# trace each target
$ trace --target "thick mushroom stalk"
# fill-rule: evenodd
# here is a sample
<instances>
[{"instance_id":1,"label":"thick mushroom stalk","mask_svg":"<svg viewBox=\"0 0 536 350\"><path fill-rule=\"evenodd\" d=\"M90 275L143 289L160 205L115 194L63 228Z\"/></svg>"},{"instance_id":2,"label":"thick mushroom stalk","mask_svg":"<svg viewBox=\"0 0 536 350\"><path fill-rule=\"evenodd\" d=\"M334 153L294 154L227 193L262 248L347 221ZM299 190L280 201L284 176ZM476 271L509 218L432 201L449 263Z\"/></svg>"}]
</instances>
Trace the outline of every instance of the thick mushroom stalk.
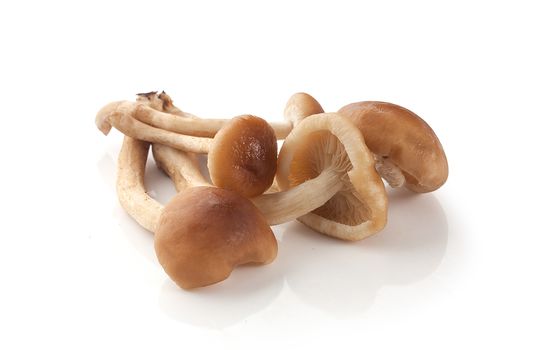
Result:
<instances>
[{"instance_id":1,"label":"thick mushroom stalk","mask_svg":"<svg viewBox=\"0 0 536 350\"><path fill-rule=\"evenodd\" d=\"M170 96L163 92L159 94L155 92L137 94L142 99L148 99L153 110L139 110L131 114L132 117L145 124L161 130L178 134L202 137L214 137L222 127L228 123L230 119L213 119L199 118L192 114L184 112L175 106L174 106ZM296 93L288 101L284 113L285 121L281 122L271 122L270 125L274 131L277 139L284 139L295 126L302 120L309 115L315 114L324 112L319 103L311 96L305 93ZM124 104L124 100L112 104ZM105 125L104 130L109 127Z\"/></svg>"},{"instance_id":2,"label":"thick mushroom stalk","mask_svg":"<svg viewBox=\"0 0 536 350\"><path fill-rule=\"evenodd\" d=\"M293 220L323 205L343 187L339 174L334 171L324 171L318 177L309 180L296 187L283 192L266 193L250 199L261 211L270 225L276 225ZM154 158L160 168L172 179L176 189L180 191L188 187L205 186L210 186L199 170L197 162L185 153L163 145L153 144L153 150Z\"/></svg>"},{"instance_id":3,"label":"thick mushroom stalk","mask_svg":"<svg viewBox=\"0 0 536 350\"><path fill-rule=\"evenodd\" d=\"M270 225L280 224L297 218L317 231L342 239L355 240L364 238L382 229L386 222L386 196L383 184L374 167L374 160L364 143L362 135L356 127L346 119L334 113L326 113L308 117L303 121L290 133L282 147L278 162L278 184L284 191L257 196L251 199L264 215ZM179 166L185 168L197 166L186 157L180 158L177 152L172 151L159 157L159 161L167 164L163 169L168 169ZM177 183L177 175L181 171L169 171L168 173Z\"/></svg>"},{"instance_id":4,"label":"thick mushroom stalk","mask_svg":"<svg viewBox=\"0 0 536 350\"><path fill-rule=\"evenodd\" d=\"M167 274L182 288L189 289L209 285L226 279L236 266L248 263L259 263L264 264L273 261L277 253L277 242L269 226L260 212L250 201L234 192L219 188L205 186L186 189L175 196L165 207L147 195L143 181L149 145L145 142L125 137L119 159L117 191L120 202L126 212L145 228L155 233L155 248L158 259Z\"/></svg>"},{"instance_id":5,"label":"thick mushroom stalk","mask_svg":"<svg viewBox=\"0 0 536 350\"><path fill-rule=\"evenodd\" d=\"M132 116L159 112L143 103L136 103L128 101L120 101L111 103L103 107L97 114L95 121L96 125L100 131L107 135L113 126L127 136L153 143L158 143L167 145L181 150L199 153L208 153L211 141L211 139L190 136L180 134L157 128L142 122ZM194 120L190 119L185 118L185 120Z\"/></svg>"},{"instance_id":6,"label":"thick mushroom stalk","mask_svg":"<svg viewBox=\"0 0 536 350\"><path fill-rule=\"evenodd\" d=\"M174 183L175 187L178 192L193 184L195 186L200 186L208 184L202 174L199 166L196 166L198 161L195 153L179 151L175 149L157 144L153 144L151 148L153 151L153 157L158 167L168 174L173 173ZM146 93L138 93L136 101L146 105L156 110L170 113L182 117L196 119L198 117L185 112L174 106L170 96L163 91L160 94L155 91ZM187 163L183 161L173 167L169 167L165 162L161 162L159 156L168 152L173 152L177 153L177 157L183 158L184 157L188 158L193 163L187 169L179 165ZM162 149L157 152L154 151L160 147Z\"/></svg>"},{"instance_id":7,"label":"thick mushroom stalk","mask_svg":"<svg viewBox=\"0 0 536 350\"><path fill-rule=\"evenodd\" d=\"M199 167L198 160L187 153L164 145L154 144L152 146L153 157L158 167L166 173L172 180L176 190L179 192L189 187L206 186L210 186L210 183L206 181Z\"/></svg>"},{"instance_id":8,"label":"thick mushroom stalk","mask_svg":"<svg viewBox=\"0 0 536 350\"><path fill-rule=\"evenodd\" d=\"M414 192L428 192L436 190L446 182L448 175L448 162L442 146L438 138L430 126L416 114L405 108L391 103L372 101L365 101L347 105L341 108L338 112L351 120L361 131L370 150L374 153L377 160L377 168L382 177L393 187L404 186Z\"/></svg>"},{"instance_id":9,"label":"thick mushroom stalk","mask_svg":"<svg viewBox=\"0 0 536 350\"><path fill-rule=\"evenodd\" d=\"M124 210L132 217L143 227L151 232L155 232L158 220L162 212L163 207L160 203L149 196L146 192L144 182L145 167L150 144L146 142L138 140L125 136L121 150L119 154L118 161L116 188L119 201Z\"/></svg>"},{"instance_id":10,"label":"thick mushroom stalk","mask_svg":"<svg viewBox=\"0 0 536 350\"><path fill-rule=\"evenodd\" d=\"M168 132L175 134L203 137L214 137L217 133L230 119L207 119L186 117L194 115L188 114L183 115L175 110L176 114L161 112L147 106L139 107L138 103L127 101L117 101L112 103L107 106L107 110L115 110L130 111L129 116L146 125L150 126L163 132ZM101 116L97 121L100 130L106 134L110 129L112 125L122 131L121 127L126 128L116 118ZM281 122L279 123L270 123L277 137L281 139L287 136L292 126L291 122Z\"/></svg>"}]
</instances>

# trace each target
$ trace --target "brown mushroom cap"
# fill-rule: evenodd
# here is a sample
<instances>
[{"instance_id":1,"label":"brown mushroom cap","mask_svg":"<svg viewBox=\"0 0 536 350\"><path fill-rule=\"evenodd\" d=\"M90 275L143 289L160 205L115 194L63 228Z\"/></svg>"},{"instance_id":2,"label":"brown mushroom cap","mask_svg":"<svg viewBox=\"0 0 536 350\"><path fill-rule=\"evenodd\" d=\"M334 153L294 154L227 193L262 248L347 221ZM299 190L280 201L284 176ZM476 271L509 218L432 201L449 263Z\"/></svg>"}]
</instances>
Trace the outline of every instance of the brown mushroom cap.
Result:
<instances>
[{"instance_id":1,"label":"brown mushroom cap","mask_svg":"<svg viewBox=\"0 0 536 350\"><path fill-rule=\"evenodd\" d=\"M347 105L341 108L338 112L351 120L361 131L370 150L380 159L387 159L400 169L405 179L405 186L415 192L429 192L435 190L444 184L448 176L448 165L445 153L439 140L430 126L421 118L409 110L397 105L384 102L366 101Z\"/></svg>"},{"instance_id":2,"label":"brown mushroom cap","mask_svg":"<svg viewBox=\"0 0 536 350\"><path fill-rule=\"evenodd\" d=\"M264 119L250 115L243 115L231 119L216 135L210 147L208 158L208 167L212 181L216 186L235 191L246 197L253 197L261 194L272 185L277 166L277 140L273 129Z\"/></svg>"},{"instance_id":3,"label":"brown mushroom cap","mask_svg":"<svg viewBox=\"0 0 536 350\"><path fill-rule=\"evenodd\" d=\"M292 130L282 146L278 159L277 182L282 190L287 190L327 172L336 174L343 183L342 188L323 205L308 214L297 219L317 231L345 240L359 240L378 232L385 226L387 218L387 199L384 185L376 171L373 157L365 144L360 131L347 119L335 113L323 113L308 117Z\"/></svg>"},{"instance_id":4,"label":"brown mushroom cap","mask_svg":"<svg viewBox=\"0 0 536 350\"><path fill-rule=\"evenodd\" d=\"M307 117L311 115L322 113L324 112L323 108L317 100L313 97L306 93L300 92L292 95L288 101L284 110L284 115L285 119L292 123L293 127L296 127L297 124Z\"/></svg>"},{"instance_id":5,"label":"brown mushroom cap","mask_svg":"<svg viewBox=\"0 0 536 350\"><path fill-rule=\"evenodd\" d=\"M265 264L274 260L277 254L277 242L270 227L258 209L247 199L232 191L219 188L205 186L203 187L191 187L177 194L164 208L155 233L155 248L158 259L167 274L182 288L189 289L213 284L227 278L235 266L248 263L258 263Z\"/></svg>"}]
</instances>

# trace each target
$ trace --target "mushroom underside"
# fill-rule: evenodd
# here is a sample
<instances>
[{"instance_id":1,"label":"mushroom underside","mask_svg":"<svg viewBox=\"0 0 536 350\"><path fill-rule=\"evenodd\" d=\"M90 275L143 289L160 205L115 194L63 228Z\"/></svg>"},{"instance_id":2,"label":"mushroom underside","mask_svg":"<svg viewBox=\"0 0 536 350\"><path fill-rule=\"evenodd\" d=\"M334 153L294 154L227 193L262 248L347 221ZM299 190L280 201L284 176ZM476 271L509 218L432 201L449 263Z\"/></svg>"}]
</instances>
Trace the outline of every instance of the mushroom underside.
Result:
<instances>
[{"instance_id":1,"label":"mushroom underside","mask_svg":"<svg viewBox=\"0 0 536 350\"><path fill-rule=\"evenodd\" d=\"M343 182L343 188L323 205L312 212L327 219L344 225L355 226L372 219L372 212L368 205L361 199L359 194L350 180L348 173L353 169L353 165L348 157L343 145L336 136L326 130L312 132L308 136L309 140L301 143L296 150L290 168L289 181L290 187L294 187L308 180L316 177L321 173L325 171L330 171L337 172Z\"/></svg>"}]
</instances>

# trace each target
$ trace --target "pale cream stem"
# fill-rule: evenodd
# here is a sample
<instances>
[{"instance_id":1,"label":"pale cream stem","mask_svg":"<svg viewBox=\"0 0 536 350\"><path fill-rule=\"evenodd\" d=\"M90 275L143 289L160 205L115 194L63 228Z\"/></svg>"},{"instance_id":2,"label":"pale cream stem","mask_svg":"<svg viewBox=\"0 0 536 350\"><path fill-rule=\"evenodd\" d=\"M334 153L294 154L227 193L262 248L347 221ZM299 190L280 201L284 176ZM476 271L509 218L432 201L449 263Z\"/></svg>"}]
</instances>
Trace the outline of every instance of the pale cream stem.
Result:
<instances>
[{"instance_id":1,"label":"pale cream stem","mask_svg":"<svg viewBox=\"0 0 536 350\"><path fill-rule=\"evenodd\" d=\"M184 135L171 132L148 125L134 118L133 115L139 114L139 110L143 111L146 110L161 113L143 104L126 101L111 103L102 108L98 113L95 121L98 128L106 135L113 126L124 134L131 137L149 142L163 144L183 151L187 151L197 153L208 153L212 139Z\"/></svg>"},{"instance_id":2,"label":"pale cream stem","mask_svg":"<svg viewBox=\"0 0 536 350\"><path fill-rule=\"evenodd\" d=\"M210 186L210 185L201 172L199 168L198 161L195 155L186 153L160 144L153 144L152 146L153 156L159 168L163 170L172 180L177 191L180 191L188 187L199 186Z\"/></svg>"},{"instance_id":3,"label":"pale cream stem","mask_svg":"<svg viewBox=\"0 0 536 350\"><path fill-rule=\"evenodd\" d=\"M338 192L344 185L339 172L331 169L326 169L317 177L304 182L297 186L289 190L273 193L266 193L254 198L250 199L261 211L270 225L275 225L290 221L308 213L324 204ZM200 173L197 162L183 153L170 150L167 146L155 145L153 147L155 157L158 161L162 169L169 175L178 190L185 188L184 181L187 180L189 186L211 186Z\"/></svg>"},{"instance_id":4,"label":"pale cream stem","mask_svg":"<svg viewBox=\"0 0 536 350\"><path fill-rule=\"evenodd\" d=\"M151 107L137 108L136 113L132 113L132 117L144 123L160 129L175 133L200 137L208 137L212 138L230 119L214 119L200 118L192 114L184 112L175 106L168 106L166 111L159 108L155 108L156 102L149 106ZM292 129L292 124L289 122L271 122L270 124L273 129L278 139L283 139L289 134ZM142 96L138 101L142 101L147 96Z\"/></svg>"},{"instance_id":5,"label":"pale cream stem","mask_svg":"<svg viewBox=\"0 0 536 350\"><path fill-rule=\"evenodd\" d=\"M302 216L325 204L331 198L344 187L340 177L340 173L333 170L324 170L319 176L304 182L288 190L274 193L264 194L251 199L264 215L270 225L275 225L290 221Z\"/></svg>"},{"instance_id":6,"label":"pale cream stem","mask_svg":"<svg viewBox=\"0 0 536 350\"><path fill-rule=\"evenodd\" d=\"M157 128L176 133L200 137L214 137L219 130L230 120L228 119L209 119L195 118L192 114L181 113L177 111L170 113L155 111L150 113L140 113L132 116L140 121ZM269 122L270 126L274 129L277 139L284 139L290 132L293 125L289 122Z\"/></svg>"},{"instance_id":7,"label":"pale cream stem","mask_svg":"<svg viewBox=\"0 0 536 350\"><path fill-rule=\"evenodd\" d=\"M160 203L149 196L146 192L144 180L145 169L149 147L149 143L125 136L119 156L118 163L116 189L119 201L121 205L128 214L143 227L151 232L155 232L163 207Z\"/></svg>"}]
</instances>

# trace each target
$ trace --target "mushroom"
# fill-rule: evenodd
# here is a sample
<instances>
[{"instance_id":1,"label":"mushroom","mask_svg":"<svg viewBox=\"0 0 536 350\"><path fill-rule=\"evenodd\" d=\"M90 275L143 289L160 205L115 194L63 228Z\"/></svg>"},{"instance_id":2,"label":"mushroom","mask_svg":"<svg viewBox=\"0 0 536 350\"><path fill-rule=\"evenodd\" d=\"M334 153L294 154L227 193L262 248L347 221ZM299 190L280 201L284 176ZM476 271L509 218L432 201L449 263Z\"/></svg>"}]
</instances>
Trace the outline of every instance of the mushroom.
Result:
<instances>
[{"instance_id":1,"label":"mushroom","mask_svg":"<svg viewBox=\"0 0 536 350\"><path fill-rule=\"evenodd\" d=\"M214 185L235 191L246 197L255 197L266 191L272 184L275 176L277 164L277 146L274 134L263 119L251 116L235 117L222 128L215 138L208 156L208 167L210 176ZM198 168L197 159L186 153L160 144L153 144L153 155L158 166L174 179L175 187L179 190L187 186L209 185Z\"/></svg>"},{"instance_id":2,"label":"mushroom","mask_svg":"<svg viewBox=\"0 0 536 350\"><path fill-rule=\"evenodd\" d=\"M146 99L150 101L149 106L153 109L143 108L135 108L135 103L126 101L113 102L109 105L109 109L115 108L120 109L131 109L129 116L147 125L161 130L183 135L203 137L214 137L221 128L229 122L229 119L202 119L188 113L182 111L174 105L169 95L164 92L158 94L154 92L138 94L138 102L140 99ZM291 129L297 125L305 116L324 112L319 103L311 96L305 93L296 93L288 101L284 112L285 122L273 122L269 125L274 129L277 139L283 139L287 136ZM101 116L98 122L102 127L103 132L109 129L105 116ZM114 118L110 118L109 124L118 123ZM118 124L115 128L119 128L123 125Z\"/></svg>"},{"instance_id":3,"label":"mushroom","mask_svg":"<svg viewBox=\"0 0 536 350\"><path fill-rule=\"evenodd\" d=\"M253 203L260 209L271 226L296 219L322 233L345 240L360 240L381 230L386 224L387 202L385 188L374 167L374 159L365 144L361 133L349 120L335 113L323 113L308 117L293 129L284 142L278 160L277 181L282 191L275 193L265 194L252 198ZM163 153L160 147L154 149L156 157L170 177L177 183L177 177L183 170L173 168L187 169L197 166L187 157L181 157L180 153L173 150Z\"/></svg>"},{"instance_id":4,"label":"mushroom","mask_svg":"<svg viewBox=\"0 0 536 350\"><path fill-rule=\"evenodd\" d=\"M405 108L391 103L371 101L348 104L341 108L338 112L351 120L361 131L368 147L374 154L377 162L376 167L381 176L393 187L399 187L403 185L411 191L422 193L436 190L446 182L448 175L448 165L446 156L439 140L430 126L416 114Z\"/></svg>"},{"instance_id":5,"label":"mushroom","mask_svg":"<svg viewBox=\"0 0 536 350\"><path fill-rule=\"evenodd\" d=\"M171 279L182 288L188 289L206 286L226 279L236 266L248 263L267 264L274 260L277 254L277 242L270 227L258 209L247 199L232 191L220 188L204 186L185 189L176 195L165 207L147 195L143 182L149 144L126 136L119 156L118 165L117 194L122 207L143 227L155 233L155 249L158 260Z\"/></svg>"},{"instance_id":6,"label":"mushroom","mask_svg":"<svg viewBox=\"0 0 536 350\"><path fill-rule=\"evenodd\" d=\"M169 107L164 99L154 97L154 93L140 94L137 103L127 102L110 104L102 109L98 114L96 120L100 129L106 131L106 123L116 126L127 135L154 143L167 145L185 151L190 151L198 153L208 153L208 162L212 182L219 187L233 190L246 197L256 196L266 191L272 184L275 176L277 164L277 142L274 131L264 119L250 115L242 115L227 121L213 139L204 139L175 133L153 127L137 120L131 116L144 110L148 113L160 113L157 109L162 110Z\"/></svg>"}]
</instances>

